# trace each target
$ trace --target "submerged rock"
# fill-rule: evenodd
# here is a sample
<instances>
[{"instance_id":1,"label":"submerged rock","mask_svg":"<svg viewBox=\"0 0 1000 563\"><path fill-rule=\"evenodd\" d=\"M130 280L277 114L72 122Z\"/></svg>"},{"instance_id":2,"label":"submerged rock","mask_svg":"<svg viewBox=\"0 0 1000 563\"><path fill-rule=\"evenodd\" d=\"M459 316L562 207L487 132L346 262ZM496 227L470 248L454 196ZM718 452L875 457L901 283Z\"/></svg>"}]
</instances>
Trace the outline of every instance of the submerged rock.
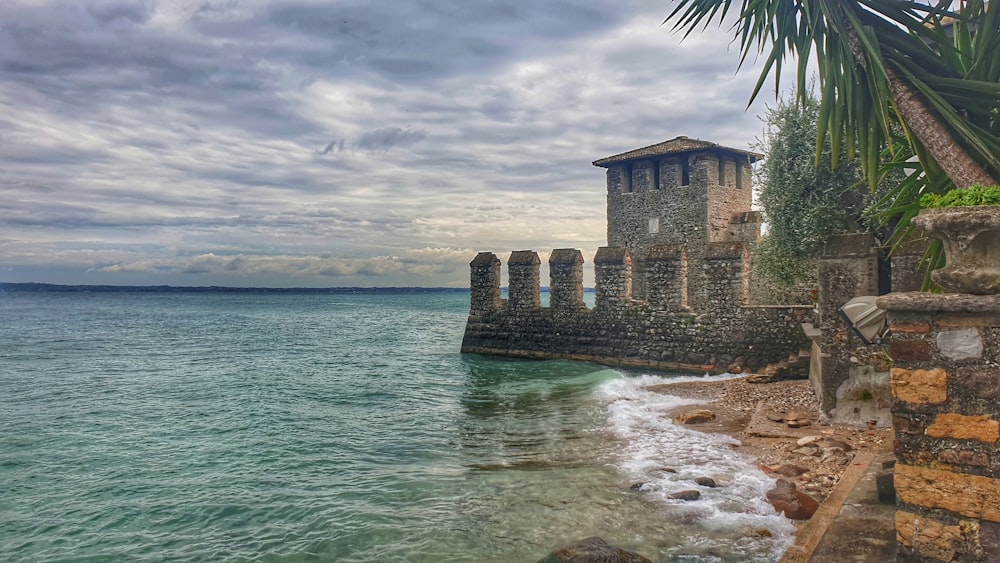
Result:
<instances>
[{"instance_id":1,"label":"submerged rock","mask_svg":"<svg viewBox=\"0 0 1000 563\"><path fill-rule=\"evenodd\" d=\"M682 414L674 418L674 422L680 424L695 424L709 422L715 419L715 415L713 411L706 409L696 409Z\"/></svg>"},{"instance_id":2,"label":"submerged rock","mask_svg":"<svg viewBox=\"0 0 1000 563\"><path fill-rule=\"evenodd\" d=\"M670 498L687 501L699 500L700 496L700 492L696 490L684 490L671 494Z\"/></svg>"},{"instance_id":3,"label":"submerged rock","mask_svg":"<svg viewBox=\"0 0 1000 563\"><path fill-rule=\"evenodd\" d=\"M599 537L590 537L565 547L551 553L537 563L652 563L651 560L641 555L609 544Z\"/></svg>"},{"instance_id":4,"label":"submerged rock","mask_svg":"<svg viewBox=\"0 0 1000 563\"><path fill-rule=\"evenodd\" d=\"M778 512L783 512L788 519L805 520L811 518L819 507L819 503L809 495L796 489L795 484L783 479L777 479L774 489L767 491L766 498Z\"/></svg>"}]
</instances>

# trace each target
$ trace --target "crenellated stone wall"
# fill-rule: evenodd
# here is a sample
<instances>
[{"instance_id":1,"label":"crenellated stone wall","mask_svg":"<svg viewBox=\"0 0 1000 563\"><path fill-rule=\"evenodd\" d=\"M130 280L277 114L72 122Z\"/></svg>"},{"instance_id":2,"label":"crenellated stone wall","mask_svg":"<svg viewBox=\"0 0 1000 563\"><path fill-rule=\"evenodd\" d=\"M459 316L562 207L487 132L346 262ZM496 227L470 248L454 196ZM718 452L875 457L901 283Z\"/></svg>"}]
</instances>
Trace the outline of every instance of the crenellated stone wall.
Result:
<instances>
[{"instance_id":1,"label":"crenellated stone wall","mask_svg":"<svg viewBox=\"0 0 1000 563\"><path fill-rule=\"evenodd\" d=\"M480 253L472 263L472 302L476 305L469 318L462 347L463 352L534 358L564 358L616 365L648 366L656 368L724 372L733 364L753 369L782 360L807 345L800 324L812 320L812 307L747 307L746 303L749 256L745 242L725 242L706 246L705 261L699 274L707 291L705 310L694 312L683 303L687 273L683 247L660 245L642 260L649 288L655 288L649 300L636 300L632 294L633 274L631 253L625 247L601 247L594 258L596 303L592 310L583 305L582 253L575 249L557 249L550 254L550 307L538 307L538 295L524 295L524 290L536 291L539 260L535 253L526 251L513 252L508 264L509 298L498 306L488 306L500 292L498 272L492 267L500 261L491 253Z\"/></svg>"},{"instance_id":2,"label":"crenellated stone wall","mask_svg":"<svg viewBox=\"0 0 1000 563\"><path fill-rule=\"evenodd\" d=\"M896 464L893 472L897 497L896 527L901 561L1000 561L1000 296L979 296L959 294L893 293L878 299L879 308L887 309L891 334L889 350L894 362L891 372Z\"/></svg>"},{"instance_id":3,"label":"crenellated stone wall","mask_svg":"<svg viewBox=\"0 0 1000 563\"><path fill-rule=\"evenodd\" d=\"M761 215L751 210L751 164L763 155L682 136L670 140L594 161L607 170L607 246L599 249L594 259L596 296L593 310L583 304L582 253L575 249L557 249L550 256L550 307L540 307L539 257L532 251L512 252L508 265L509 298L501 301L499 259L491 253L480 253L471 265L472 305L462 348L464 352L543 358L571 358L606 363L721 372L730 367L762 368L797 355L808 343L800 325L812 321L812 306L749 307L750 277L749 247L760 235Z\"/></svg>"}]
</instances>

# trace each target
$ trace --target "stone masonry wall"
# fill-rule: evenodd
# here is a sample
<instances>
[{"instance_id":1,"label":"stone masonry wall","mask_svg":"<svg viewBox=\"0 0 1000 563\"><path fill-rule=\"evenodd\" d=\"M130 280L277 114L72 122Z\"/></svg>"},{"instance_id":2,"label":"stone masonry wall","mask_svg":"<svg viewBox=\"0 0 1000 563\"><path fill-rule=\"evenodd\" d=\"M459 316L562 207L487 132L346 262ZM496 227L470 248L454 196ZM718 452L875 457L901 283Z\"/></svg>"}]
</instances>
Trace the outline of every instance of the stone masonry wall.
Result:
<instances>
[{"instance_id":1,"label":"stone masonry wall","mask_svg":"<svg viewBox=\"0 0 1000 563\"><path fill-rule=\"evenodd\" d=\"M891 336L893 415L895 434L895 483L897 495L896 527L901 561L1000 561L1000 296L977 296L957 294L895 293L879 298L878 306L888 311Z\"/></svg>"},{"instance_id":2,"label":"stone masonry wall","mask_svg":"<svg viewBox=\"0 0 1000 563\"><path fill-rule=\"evenodd\" d=\"M750 164L745 158L739 159L712 151L698 151L681 155L643 160L609 167L607 171L607 196L608 246L626 246L635 258L633 294L637 299L648 300L644 257L657 245L685 245L686 260L693 271L701 271L706 243L736 240L755 241L760 232L760 215L749 211L751 204ZM689 305L697 310L704 308L705 288L701 286L702 276L694 276L688 281Z\"/></svg>"},{"instance_id":3,"label":"stone masonry wall","mask_svg":"<svg viewBox=\"0 0 1000 563\"><path fill-rule=\"evenodd\" d=\"M868 345L852 330L839 314L839 308L853 297L868 295L878 295L878 277L877 256L874 252L871 235L865 234L831 236L819 263L819 324L822 334L819 346L822 351L821 361L817 369L811 370L810 378L823 411L829 413L836 407L838 389L852 376L866 376L862 372L868 369L868 362L862 364L861 359L877 353L882 347Z\"/></svg>"},{"instance_id":4,"label":"stone masonry wall","mask_svg":"<svg viewBox=\"0 0 1000 563\"><path fill-rule=\"evenodd\" d=\"M702 272L712 290L709 308L696 313L684 306L680 297L683 284L670 277L683 271L683 249L666 246L659 249L659 259L645 259L646 270L659 277L657 299L651 302L635 300L630 292L633 274L631 254L624 247L602 247L595 256L596 306L590 310L574 298L555 297L582 292L582 255L575 249L554 250L550 259L552 298L550 307L539 307L534 300L520 295L515 306L509 301L493 307L478 305L470 314L462 347L463 352L534 358L563 358L617 365L649 366L654 368L723 372L732 364L755 369L784 359L807 345L800 324L812 320L812 307L743 307L746 292L747 254L742 242L710 247ZM499 293L499 275L492 268L496 256L491 253L481 253L472 263L472 303L492 303L492 296ZM519 252L508 268L524 268L516 275L529 280L536 278L540 260ZM513 282L510 299L515 299Z\"/></svg>"},{"instance_id":5,"label":"stone masonry wall","mask_svg":"<svg viewBox=\"0 0 1000 563\"><path fill-rule=\"evenodd\" d=\"M704 246L708 241L707 223L708 217L708 191L703 182L707 180L704 166L691 154L610 167L607 172L607 229L609 247L627 247L634 257L641 258L653 247L659 245L687 245L688 259L692 266L700 265ZM633 286L633 293L637 298L646 299L645 275L638 275ZM683 167L688 166L688 183L683 182ZM634 266L637 274L642 274L643 264L637 262ZM690 284L693 290L699 283L696 279ZM654 166L658 166L658 173L654 175Z\"/></svg>"}]
</instances>

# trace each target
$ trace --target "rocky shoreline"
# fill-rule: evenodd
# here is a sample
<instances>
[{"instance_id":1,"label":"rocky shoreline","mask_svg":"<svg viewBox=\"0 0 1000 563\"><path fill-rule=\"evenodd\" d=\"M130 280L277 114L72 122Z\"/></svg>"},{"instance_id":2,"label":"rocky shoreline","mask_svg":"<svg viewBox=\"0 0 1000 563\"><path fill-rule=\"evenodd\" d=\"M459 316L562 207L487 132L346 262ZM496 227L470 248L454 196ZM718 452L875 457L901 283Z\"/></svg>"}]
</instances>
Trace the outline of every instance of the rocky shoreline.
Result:
<instances>
[{"instance_id":1,"label":"rocky shoreline","mask_svg":"<svg viewBox=\"0 0 1000 563\"><path fill-rule=\"evenodd\" d=\"M707 409L715 416L712 420L690 423L690 427L699 431L723 433L741 441L738 450L756 459L761 469L776 478L776 488L787 495L789 488L802 492L820 504L828 497L859 452L878 452L890 438L891 428L862 428L830 425L819 409L818 402L808 380L796 380L754 383L752 376L724 381L666 383L650 388L657 392L706 401L703 405L678 407L669 414L679 421L688 411ZM788 508L785 512L800 526L809 517Z\"/></svg>"},{"instance_id":2,"label":"rocky shoreline","mask_svg":"<svg viewBox=\"0 0 1000 563\"><path fill-rule=\"evenodd\" d=\"M892 437L890 428L834 426L820 412L818 401L808 380L789 380L771 381L767 378L751 375L727 380L691 381L658 384L645 389L658 393L699 400L701 404L679 406L666 413L674 422L698 431L725 434L737 440L736 450L755 459L760 469L775 479L774 487L767 492L767 500L793 523L797 534L809 534L803 529L851 467L882 451ZM627 563L651 563L650 558L606 543L601 539L593 536L551 553L539 562L600 561ZM681 493L695 493L690 499L674 495L681 500L695 500L699 491L692 490ZM756 530L763 535L769 535L768 530ZM638 490L643 483L636 483L632 488Z\"/></svg>"}]
</instances>

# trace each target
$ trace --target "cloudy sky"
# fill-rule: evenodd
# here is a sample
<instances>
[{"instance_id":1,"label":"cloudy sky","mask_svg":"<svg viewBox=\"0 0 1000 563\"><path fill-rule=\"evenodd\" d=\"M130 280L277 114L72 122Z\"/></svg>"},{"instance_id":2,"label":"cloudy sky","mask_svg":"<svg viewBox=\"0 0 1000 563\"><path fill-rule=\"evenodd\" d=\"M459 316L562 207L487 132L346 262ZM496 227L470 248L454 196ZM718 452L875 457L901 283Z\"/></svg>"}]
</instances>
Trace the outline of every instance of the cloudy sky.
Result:
<instances>
[{"instance_id":1,"label":"cloudy sky","mask_svg":"<svg viewBox=\"0 0 1000 563\"><path fill-rule=\"evenodd\" d=\"M479 249L505 253L519 249L580 248L588 259L605 241L604 170L589 164L595 159L683 135L746 148L761 134L763 101L745 110L757 71L746 67L737 75L739 54L727 32L713 29L683 41L660 24L670 8L668 0L62 0L3 0L0 4L0 281L84 284L141 284L269 286L468 286L468 263Z\"/></svg>"}]
</instances>

